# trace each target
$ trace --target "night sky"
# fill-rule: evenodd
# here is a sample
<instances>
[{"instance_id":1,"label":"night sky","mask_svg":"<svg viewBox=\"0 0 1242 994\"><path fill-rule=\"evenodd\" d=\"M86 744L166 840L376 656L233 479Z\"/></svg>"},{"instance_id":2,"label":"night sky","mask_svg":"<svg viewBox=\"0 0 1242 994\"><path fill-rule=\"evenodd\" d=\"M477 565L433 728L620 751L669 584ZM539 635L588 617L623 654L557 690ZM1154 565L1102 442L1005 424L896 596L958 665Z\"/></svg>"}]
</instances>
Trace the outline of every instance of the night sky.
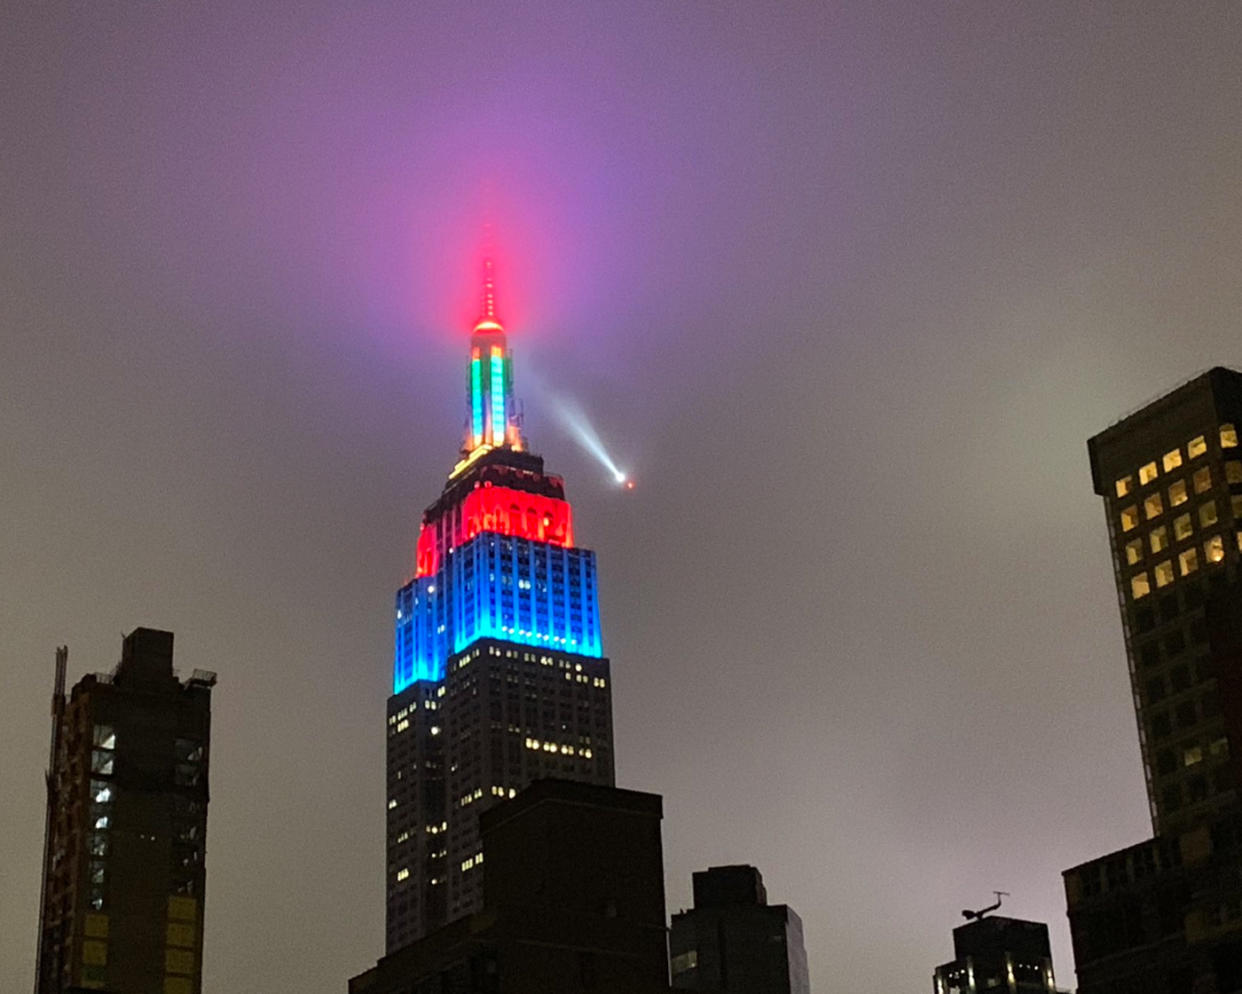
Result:
<instances>
[{"instance_id":1,"label":"night sky","mask_svg":"<svg viewBox=\"0 0 1242 994\"><path fill-rule=\"evenodd\" d=\"M70 679L116 664L122 633L142 625L175 630L178 669L215 669L204 991L337 993L383 951L384 703L390 688L392 596L409 573L418 521L454 462L464 419L465 353L484 227L489 224L529 441L566 480L581 544L598 551L606 651L612 660L618 785L662 794L669 911L690 905L690 872L727 861L758 864L772 897L802 914L815 991L927 991L961 911L1009 890L1005 911L1051 923L1060 985L1074 985L1060 872L1150 832L1102 507L1090 487L1085 438L1209 365L1242 366L1242 7L1232 3L466 3L266 4L223 2L12 4L0 30L0 990L32 985L54 646L70 645ZM579 406L637 487L623 492L552 416L557 402Z\"/></svg>"}]
</instances>

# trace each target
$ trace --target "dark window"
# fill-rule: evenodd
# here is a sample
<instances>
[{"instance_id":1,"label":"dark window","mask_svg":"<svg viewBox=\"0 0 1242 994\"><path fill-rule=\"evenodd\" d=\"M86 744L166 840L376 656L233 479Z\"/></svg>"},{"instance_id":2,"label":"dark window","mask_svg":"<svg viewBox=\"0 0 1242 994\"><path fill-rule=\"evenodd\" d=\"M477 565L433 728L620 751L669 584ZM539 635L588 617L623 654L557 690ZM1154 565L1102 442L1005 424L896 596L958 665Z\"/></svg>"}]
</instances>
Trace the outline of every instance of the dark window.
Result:
<instances>
[{"instance_id":1,"label":"dark window","mask_svg":"<svg viewBox=\"0 0 1242 994\"><path fill-rule=\"evenodd\" d=\"M1168 622L1176 619L1180 612L1180 605L1176 594L1173 593L1163 596L1160 602L1161 622Z\"/></svg>"},{"instance_id":2,"label":"dark window","mask_svg":"<svg viewBox=\"0 0 1242 994\"><path fill-rule=\"evenodd\" d=\"M1191 684L1191 678L1189 668L1185 665L1174 666L1169 676L1173 692L1175 693L1186 690Z\"/></svg>"},{"instance_id":3,"label":"dark window","mask_svg":"<svg viewBox=\"0 0 1242 994\"><path fill-rule=\"evenodd\" d=\"M1150 726L1152 737L1157 740L1165 738L1171 733L1171 723L1169 715L1165 711L1152 716Z\"/></svg>"},{"instance_id":4,"label":"dark window","mask_svg":"<svg viewBox=\"0 0 1242 994\"><path fill-rule=\"evenodd\" d=\"M1157 676L1147 681L1146 690L1149 703L1154 703L1163 699L1165 695L1165 684L1162 677Z\"/></svg>"},{"instance_id":5,"label":"dark window","mask_svg":"<svg viewBox=\"0 0 1242 994\"><path fill-rule=\"evenodd\" d=\"M1184 728L1192 726L1196 723L1197 718L1195 705L1193 701L1185 701L1178 705L1176 709L1176 723L1179 728Z\"/></svg>"}]
</instances>

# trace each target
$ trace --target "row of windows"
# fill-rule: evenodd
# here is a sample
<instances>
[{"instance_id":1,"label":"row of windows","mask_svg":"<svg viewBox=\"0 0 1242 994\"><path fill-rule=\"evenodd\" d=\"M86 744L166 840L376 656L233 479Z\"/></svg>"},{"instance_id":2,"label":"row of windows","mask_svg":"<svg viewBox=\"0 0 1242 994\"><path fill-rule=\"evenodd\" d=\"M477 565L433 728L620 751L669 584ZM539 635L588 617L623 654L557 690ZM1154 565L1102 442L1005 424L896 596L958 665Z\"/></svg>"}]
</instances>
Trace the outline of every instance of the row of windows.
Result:
<instances>
[{"instance_id":1,"label":"row of windows","mask_svg":"<svg viewBox=\"0 0 1242 994\"><path fill-rule=\"evenodd\" d=\"M1142 516L1150 522L1164 514L1166 507L1161 492L1157 491L1147 496L1142 503ZM1129 532L1138 527L1141 521L1139 504L1133 504L1120 509L1119 518L1122 531ZM1171 510L1185 503L1189 498L1184 481L1177 481L1168 491L1169 500L1168 509ZM1226 462L1226 479L1230 484L1242 484L1242 461ZM1210 500L1197 508L1201 519L1207 513L1214 522L1216 511L1216 500ZM1204 467L1203 485L1196 484L1195 493L1201 493L1211 488L1210 467ZM1180 517L1189 521L1189 513ZM1235 508L1239 505L1234 501Z\"/></svg>"},{"instance_id":2,"label":"row of windows","mask_svg":"<svg viewBox=\"0 0 1242 994\"><path fill-rule=\"evenodd\" d=\"M1182 448L1178 447L1164 454L1158 466L1157 461L1152 461L1140 467L1137 474L1139 486L1147 486L1159 476L1161 464L1165 473L1171 472L1183 465ZM1219 429L1220 444L1222 449L1236 448L1238 444L1237 432L1233 424L1222 424ZM1190 440L1186 447L1186 459L1192 460L1206 453L1207 449L1206 436L1200 435ZM1135 475L1127 475L1115 481L1115 489L1117 497L1124 497L1134 490Z\"/></svg>"},{"instance_id":3,"label":"row of windows","mask_svg":"<svg viewBox=\"0 0 1242 994\"><path fill-rule=\"evenodd\" d=\"M1146 544L1152 554L1158 554L1170 546L1170 527L1173 541L1184 541L1193 534L1194 526L1191 514L1178 515L1169 525L1160 525L1150 530L1146 536ZM1144 556L1144 536L1139 536L1126 542L1123 549L1127 565L1136 565ZM1219 519L1217 503L1213 500L1200 505L1197 514L1201 528L1212 527ZM1242 520L1242 493L1230 497L1230 510L1235 520Z\"/></svg>"},{"instance_id":4,"label":"row of windows","mask_svg":"<svg viewBox=\"0 0 1242 994\"><path fill-rule=\"evenodd\" d=\"M1150 594L1153 588L1152 584L1154 576L1155 588L1162 588L1174 582L1178 575L1185 577L1200 569L1201 562L1198 548L1193 546L1180 552L1176 559L1178 572L1175 576L1173 560L1167 559L1156 564L1151 571L1143 570L1130 577L1131 593L1134 600L1140 599ZM1220 535L1209 536L1201 548L1203 552L1202 565L1213 564L1222 562L1225 557L1224 537ZM1237 547L1242 551L1242 531L1236 534Z\"/></svg>"}]
</instances>

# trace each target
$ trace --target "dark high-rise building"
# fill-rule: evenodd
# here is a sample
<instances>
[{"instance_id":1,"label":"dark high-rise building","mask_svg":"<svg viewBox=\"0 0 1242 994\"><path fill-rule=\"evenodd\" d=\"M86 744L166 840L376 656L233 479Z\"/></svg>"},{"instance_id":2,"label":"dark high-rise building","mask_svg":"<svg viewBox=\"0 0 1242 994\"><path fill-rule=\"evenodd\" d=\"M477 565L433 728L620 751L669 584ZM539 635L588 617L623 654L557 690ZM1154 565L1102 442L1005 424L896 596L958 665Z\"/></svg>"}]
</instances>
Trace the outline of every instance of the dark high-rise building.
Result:
<instances>
[{"instance_id":1,"label":"dark high-rise building","mask_svg":"<svg viewBox=\"0 0 1242 994\"><path fill-rule=\"evenodd\" d=\"M1242 992L1242 622L1242 450L1237 439L1242 420L1242 374L1218 366L1160 398L1089 440L1094 490L1104 497L1151 815L1156 838L1074 867L1063 874L1081 994L1109 994L1125 991L1183 994Z\"/></svg>"},{"instance_id":2,"label":"dark high-rise building","mask_svg":"<svg viewBox=\"0 0 1242 994\"><path fill-rule=\"evenodd\" d=\"M933 977L933 994L973 994L984 991L994 991L998 994L1056 994L1048 930L1046 924L983 913L977 915L976 919L953 929L954 960L936 968Z\"/></svg>"},{"instance_id":3,"label":"dark high-rise building","mask_svg":"<svg viewBox=\"0 0 1242 994\"><path fill-rule=\"evenodd\" d=\"M554 777L611 786L614 781L608 660L602 654L594 553L576 546L571 511L561 478L545 473L542 458L527 451L513 398L512 359L496 309L491 263L486 264L482 313L470 336L466 382L468 418L462 454L439 497L423 513L412 578L396 593L394 691L387 708L387 763L386 948L391 952L481 907L483 863L478 814L538 778Z\"/></svg>"},{"instance_id":4,"label":"dark high-rise building","mask_svg":"<svg viewBox=\"0 0 1242 994\"><path fill-rule=\"evenodd\" d=\"M661 832L661 798L655 795L560 780L540 780L478 818L487 868L481 911L448 924L384 957L375 967L349 981L350 994L668 994Z\"/></svg>"},{"instance_id":5,"label":"dark high-rise building","mask_svg":"<svg viewBox=\"0 0 1242 994\"><path fill-rule=\"evenodd\" d=\"M1238 668L1242 605L1242 586L1237 579L1242 552L1242 451L1237 442L1242 420L1242 374L1216 367L1150 404L1091 439L1088 444L1095 491L1104 498L1153 826L1157 833L1176 833L1237 802L1242 760L1242 669Z\"/></svg>"},{"instance_id":6,"label":"dark high-rise building","mask_svg":"<svg viewBox=\"0 0 1242 994\"><path fill-rule=\"evenodd\" d=\"M694 909L672 916L670 943L673 988L677 989L742 994L758 991L773 994L809 994L809 978L800 917L787 905L769 905L759 869L746 865L719 866L693 874Z\"/></svg>"},{"instance_id":7,"label":"dark high-rise building","mask_svg":"<svg viewBox=\"0 0 1242 994\"><path fill-rule=\"evenodd\" d=\"M183 683L172 670L173 633L139 628L124 638L121 661L110 674L87 675L64 697L65 650L58 652L56 690L53 697L52 755L48 775L48 811L36 994L63 994L71 990L101 990L119 994L200 994L211 694L216 674L197 670Z\"/></svg>"}]
</instances>

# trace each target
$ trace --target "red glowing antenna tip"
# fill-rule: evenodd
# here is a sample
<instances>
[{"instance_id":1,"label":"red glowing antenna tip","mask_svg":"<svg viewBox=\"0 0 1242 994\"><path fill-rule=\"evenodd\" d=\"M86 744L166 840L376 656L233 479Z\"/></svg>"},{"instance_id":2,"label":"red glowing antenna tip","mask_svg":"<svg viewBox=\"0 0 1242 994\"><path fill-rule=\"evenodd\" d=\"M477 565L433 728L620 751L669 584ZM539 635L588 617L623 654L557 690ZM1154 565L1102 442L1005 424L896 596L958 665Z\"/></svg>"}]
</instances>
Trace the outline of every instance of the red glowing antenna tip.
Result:
<instances>
[{"instance_id":1,"label":"red glowing antenna tip","mask_svg":"<svg viewBox=\"0 0 1242 994\"><path fill-rule=\"evenodd\" d=\"M494 267L493 260L489 257L484 260L482 312L474 330L479 331L503 331L502 326L498 320L496 313Z\"/></svg>"}]
</instances>

